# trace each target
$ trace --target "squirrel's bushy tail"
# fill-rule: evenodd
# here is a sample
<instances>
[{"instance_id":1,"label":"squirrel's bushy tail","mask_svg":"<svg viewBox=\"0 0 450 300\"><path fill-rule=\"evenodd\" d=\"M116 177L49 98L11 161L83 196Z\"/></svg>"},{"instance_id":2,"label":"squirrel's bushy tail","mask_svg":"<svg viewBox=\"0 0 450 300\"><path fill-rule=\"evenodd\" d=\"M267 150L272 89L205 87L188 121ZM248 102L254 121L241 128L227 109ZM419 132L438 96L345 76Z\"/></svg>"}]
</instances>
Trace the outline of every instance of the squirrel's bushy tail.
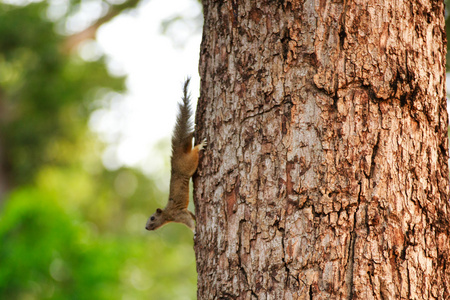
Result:
<instances>
[{"instance_id":1,"label":"squirrel's bushy tail","mask_svg":"<svg viewBox=\"0 0 450 300\"><path fill-rule=\"evenodd\" d=\"M172 152L174 153L179 150L185 147L187 142L189 138L192 138L193 129L193 125L190 119L192 114L190 103L190 95L188 94L188 90L190 79L188 76L184 84L182 101L179 105L179 110L175 126L172 137Z\"/></svg>"}]
</instances>

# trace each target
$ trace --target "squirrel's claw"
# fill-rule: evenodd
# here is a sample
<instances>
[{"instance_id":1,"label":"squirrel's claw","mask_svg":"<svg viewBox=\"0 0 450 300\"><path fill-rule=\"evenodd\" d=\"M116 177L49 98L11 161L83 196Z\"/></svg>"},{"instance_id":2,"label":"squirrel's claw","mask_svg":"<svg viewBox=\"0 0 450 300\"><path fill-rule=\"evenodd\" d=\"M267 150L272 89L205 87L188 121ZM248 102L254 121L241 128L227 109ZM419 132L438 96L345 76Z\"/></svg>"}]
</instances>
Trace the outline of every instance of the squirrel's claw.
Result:
<instances>
[{"instance_id":1,"label":"squirrel's claw","mask_svg":"<svg viewBox=\"0 0 450 300\"><path fill-rule=\"evenodd\" d=\"M198 144L199 150L201 150L205 148L206 148L207 144L207 140L205 137L205 140L204 138L200 144Z\"/></svg>"}]
</instances>

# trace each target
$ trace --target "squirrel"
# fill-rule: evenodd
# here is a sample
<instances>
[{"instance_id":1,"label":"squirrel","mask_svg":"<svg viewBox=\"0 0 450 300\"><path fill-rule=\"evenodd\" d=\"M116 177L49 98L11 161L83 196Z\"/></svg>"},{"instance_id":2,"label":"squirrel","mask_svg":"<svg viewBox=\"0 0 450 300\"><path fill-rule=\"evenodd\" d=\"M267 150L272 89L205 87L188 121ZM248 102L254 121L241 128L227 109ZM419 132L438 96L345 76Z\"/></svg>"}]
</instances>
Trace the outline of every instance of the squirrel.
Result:
<instances>
[{"instance_id":1,"label":"squirrel","mask_svg":"<svg viewBox=\"0 0 450 300\"><path fill-rule=\"evenodd\" d=\"M157 208L155 213L151 215L146 224L146 229L150 231L155 230L170 222L177 222L185 225L194 231L196 218L194 214L187 209L189 202L189 183L190 179L198 167L199 153L206 145L206 139L199 144L192 148L193 130L193 126L190 120L192 113L190 105L190 95L188 95L188 86L191 78L187 78L184 84L182 102L178 104L179 108L175 127L172 136L171 176L170 181L170 190L168 203L164 209Z\"/></svg>"}]
</instances>

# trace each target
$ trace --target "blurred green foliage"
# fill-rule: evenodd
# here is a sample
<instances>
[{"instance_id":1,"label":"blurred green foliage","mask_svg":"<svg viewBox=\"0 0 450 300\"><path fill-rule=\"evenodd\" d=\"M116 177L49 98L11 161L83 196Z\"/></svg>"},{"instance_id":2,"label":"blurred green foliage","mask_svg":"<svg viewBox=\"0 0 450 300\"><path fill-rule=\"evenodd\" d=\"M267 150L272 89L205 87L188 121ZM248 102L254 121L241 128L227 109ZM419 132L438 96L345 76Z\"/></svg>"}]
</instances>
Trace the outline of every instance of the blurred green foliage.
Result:
<instances>
[{"instance_id":1,"label":"blurred green foliage","mask_svg":"<svg viewBox=\"0 0 450 300\"><path fill-rule=\"evenodd\" d=\"M62 137L65 143L76 144L81 134L85 129L90 107L95 99L96 94L90 92L101 87L123 92L124 86L124 78L111 77L106 70L104 59L88 63L75 56L63 55L60 50L64 38L54 33L54 24L42 17L48 7L45 2L19 7L3 4L0 13L0 98L2 108L1 119L2 138L6 144L4 150L13 183L19 184L28 182L34 177L35 173L43 164L56 162L55 151L46 151L52 143L58 143Z\"/></svg>"},{"instance_id":2,"label":"blurred green foliage","mask_svg":"<svg viewBox=\"0 0 450 300\"><path fill-rule=\"evenodd\" d=\"M48 2L41 2L18 6L0 3L0 178L7 191L0 191L0 299L196 299L196 276L192 232L181 225L171 224L155 232L148 233L144 228L147 217L167 196L167 191L159 189L153 181L142 174L139 170L123 168L112 171L104 169L100 159L103 147L87 126L90 114L101 105L99 99L107 92L121 93L124 89L124 78L111 76L107 70L104 56L94 61L84 61L76 54L68 54L61 51L65 37L55 33L55 25L63 19L51 21L46 17ZM76 11L77 1L72 1L67 11ZM165 148L161 150L164 160L169 150Z\"/></svg>"}]
</instances>

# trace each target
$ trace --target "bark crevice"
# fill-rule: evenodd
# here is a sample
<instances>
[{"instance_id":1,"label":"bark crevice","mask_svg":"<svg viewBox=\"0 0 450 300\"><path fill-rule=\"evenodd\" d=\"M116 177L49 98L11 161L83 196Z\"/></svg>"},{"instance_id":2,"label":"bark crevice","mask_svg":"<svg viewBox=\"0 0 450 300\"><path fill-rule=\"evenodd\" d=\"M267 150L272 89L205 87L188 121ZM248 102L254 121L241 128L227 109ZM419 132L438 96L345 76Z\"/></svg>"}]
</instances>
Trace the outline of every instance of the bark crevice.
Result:
<instances>
[{"instance_id":1,"label":"bark crevice","mask_svg":"<svg viewBox=\"0 0 450 300\"><path fill-rule=\"evenodd\" d=\"M355 245L356 235L355 231L350 232L350 238L348 250L347 271L346 281L348 286L348 292L347 290L348 298L349 300L353 299L354 288L353 279L354 258L355 249Z\"/></svg>"}]
</instances>

